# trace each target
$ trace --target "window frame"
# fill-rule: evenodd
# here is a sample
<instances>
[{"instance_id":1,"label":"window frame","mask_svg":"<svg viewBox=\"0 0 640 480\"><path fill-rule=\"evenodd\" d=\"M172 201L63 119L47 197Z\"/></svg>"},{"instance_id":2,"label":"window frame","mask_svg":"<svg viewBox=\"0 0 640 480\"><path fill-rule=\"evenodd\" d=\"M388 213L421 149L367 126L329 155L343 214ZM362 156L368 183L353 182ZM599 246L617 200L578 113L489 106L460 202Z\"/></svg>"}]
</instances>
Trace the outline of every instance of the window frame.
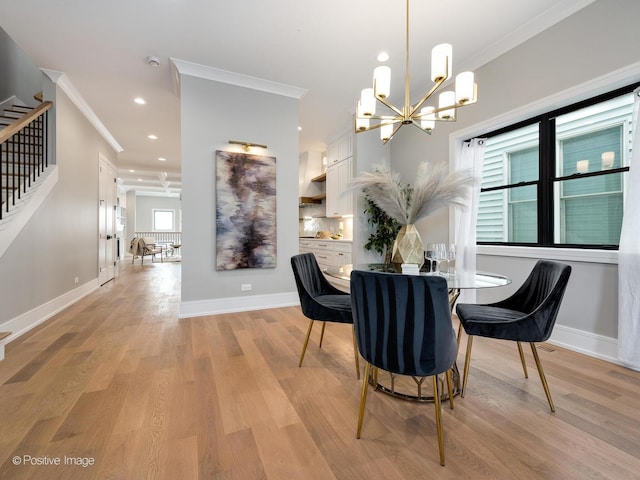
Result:
<instances>
[{"instance_id":1,"label":"window frame","mask_svg":"<svg viewBox=\"0 0 640 480\"><path fill-rule=\"evenodd\" d=\"M579 110L625 95L633 93L634 89L640 86L640 81L547 112L527 118L483 134L473 135L479 138L490 138L538 123L538 157L539 173L538 180L481 188L481 193L486 192L509 189L531 185L537 185L537 219L538 239L536 243L511 242L507 241L477 241L477 246L513 246L537 249L542 248L590 250L618 250L618 244L581 244L555 243L554 238L556 223L554 207L555 197L554 188L556 183L568 180L579 179L628 172L629 166L623 166L604 171L598 171L560 176L556 175L556 131L555 118Z\"/></svg>"},{"instance_id":2,"label":"window frame","mask_svg":"<svg viewBox=\"0 0 640 480\"><path fill-rule=\"evenodd\" d=\"M159 208L153 208L152 211L152 231L157 232L171 232L175 231L176 218L175 209ZM156 228L156 212L170 212L172 217L172 225L170 229L160 229Z\"/></svg>"}]
</instances>

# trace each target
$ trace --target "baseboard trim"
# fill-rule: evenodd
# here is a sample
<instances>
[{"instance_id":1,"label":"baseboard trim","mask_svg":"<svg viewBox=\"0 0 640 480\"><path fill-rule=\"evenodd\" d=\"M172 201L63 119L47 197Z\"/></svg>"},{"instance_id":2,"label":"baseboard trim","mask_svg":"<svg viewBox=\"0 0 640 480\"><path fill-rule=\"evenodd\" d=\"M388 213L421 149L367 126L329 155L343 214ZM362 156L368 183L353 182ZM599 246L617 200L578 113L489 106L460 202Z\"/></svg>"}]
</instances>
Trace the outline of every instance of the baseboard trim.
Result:
<instances>
[{"instance_id":1,"label":"baseboard trim","mask_svg":"<svg viewBox=\"0 0 640 480\"><path fill-rule=\"evenodd\" d=\"M286 292L277 294L260 295L181 302L179 318L184 318L285 307L299 305L299 298L297 292ZM9 343L42 323L100 287L98 278L89 282L4 323L0 327L4 331L14 332L5 339L5 343ZM612 363L625 366L617 359L617 339L596 334L557 324L548 343Z\"/></svg>"},{"instance_id":2,"label":"baseboard trim","mask_svg":"<svg viewBox=\"0 0 640 480\"><path fill-rule=\"evenodd\" d=\"M299 298L297 292L287 292L276 294L247 296L205 300L191 301L181 302L179 318L185 318L212 315L283 307L299 305Z\"/></svg>"},{"instance_id":3,"label":"baseboard trim","mask_svg":"<svg viewBox=\"0 0 640 480\"><path fill-rule=\"evenodd\" d=\"M4 359L5 351L5 344L10 336L10 332L0 332L0 361Z\"/></svg>"},{"instance_id":4,"label":"baseboard trim","mask_svg":"<svg viewBox=\"0 0 640 480\"><path fill-rule=\"evenodd\" d=\"M577 329L556 324L552 335L548 343L580 353L616 364L623 365L617 358L617 339L595 334Z\"/></svg>"},{"instance_id":5,"label":"baseboard trim","mask_svg":"<svg viewBox=\"0 0 640 480\"><path fill-rule=\"evenodd\" d=\"M47 320L92 292L99 288L99 282L97 278L81 286L47 302L0 325L1 330L14 332L7 338L7 343L9 343Z\"/></svg>"}]
</instances>

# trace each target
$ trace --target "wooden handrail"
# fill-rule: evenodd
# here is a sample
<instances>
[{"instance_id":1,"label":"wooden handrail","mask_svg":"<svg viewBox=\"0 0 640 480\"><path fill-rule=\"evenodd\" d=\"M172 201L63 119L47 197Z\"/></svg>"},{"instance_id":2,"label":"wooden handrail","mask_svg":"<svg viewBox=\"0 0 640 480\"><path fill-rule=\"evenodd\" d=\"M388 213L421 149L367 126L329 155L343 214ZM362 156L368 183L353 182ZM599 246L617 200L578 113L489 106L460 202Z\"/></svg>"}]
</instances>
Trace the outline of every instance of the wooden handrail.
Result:
<instances>
[{"instance_id":1,"label":"wooden handrail","mask_svg":"<svg viewBox=\"0 0 640 480\"><path fill-rule=\"evenodd\" d=\"M4 142L20 131L43 113L48 110L53 106L53 102L47 101L41 104L30 112L26 114L0 131L0 144Z\"/></svg>"}]
</instances>

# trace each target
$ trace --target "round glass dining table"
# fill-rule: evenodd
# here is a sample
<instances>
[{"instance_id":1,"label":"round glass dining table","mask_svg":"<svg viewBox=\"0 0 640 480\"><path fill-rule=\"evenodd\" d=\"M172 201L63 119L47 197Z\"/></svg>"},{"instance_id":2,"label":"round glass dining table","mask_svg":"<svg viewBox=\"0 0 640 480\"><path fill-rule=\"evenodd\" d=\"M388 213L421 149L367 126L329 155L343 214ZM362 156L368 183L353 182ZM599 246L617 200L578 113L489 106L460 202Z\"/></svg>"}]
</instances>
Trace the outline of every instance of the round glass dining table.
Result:
<instances>
[{"instance_id":1,"label":"round glass dining table","mask_svg":"<svg viewBox=\"0 0 640 480\"><path fill-rule=\"evenodd\" d=\"M457 271L453 274L447 273L436 273L420 272L420 275L440 275L446 279L449 291L449 303L452 312L456 301L462 289L480 289L505 286L511 283L511 279L501 274L477 271ZM376 375L368 380L378 391L410 401L425 402L433 402L433 396L423 395L422 387L425 377L409 377L388 372L389 380L387 384ZM369 263L371 264L351 264L329 267L322 271L328 276L346 282L350 281L351 271L356 270L376 271L384 273L401 274L401 269L392 264ZM460 393L460 375L456 364L454 363L451 374L453 384L452 388L454 396ZM447 389L442 387L442 401L448 401ZM458 349L460 344L461 329L459 326L457 335ZM427 391L431 391L430 387Z\"/></svg>"},{"instance_id":2,"label":"round glass dining table","mask_svg":"<svg viewBox=\"0 0 640 480\"><path fill-rule=\"evenodd\" d=\"M442 273L436 274L445 277L449 290L476 289L504 286L511 283L511 279L503 275L492 273L477 271L456 271L456 274ZM368 264L349 264L345 265L328 267L323 271L329 276L349 282L351 270L362 270L401 274L401 270L393 264L370 263ZM420 272L420 275L437 275L434 273Z\"/></svg>"}]
</instances>

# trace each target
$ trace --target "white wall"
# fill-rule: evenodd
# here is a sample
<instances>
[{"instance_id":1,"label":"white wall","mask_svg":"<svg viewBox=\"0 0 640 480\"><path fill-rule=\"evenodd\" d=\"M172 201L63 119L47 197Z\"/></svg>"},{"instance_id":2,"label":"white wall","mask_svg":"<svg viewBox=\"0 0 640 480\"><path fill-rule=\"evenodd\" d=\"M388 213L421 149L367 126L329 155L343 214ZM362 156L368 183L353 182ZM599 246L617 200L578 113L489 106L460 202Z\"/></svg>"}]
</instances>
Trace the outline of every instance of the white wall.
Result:
<instances>
[{"instance_id":1,"label":"white wall","mask_svg":"<svg viewBox=\"0 0 640 480\"><path fill-rule=\"evenodd\" d=\"M181 316L188 316L265 307L296 303L297 296L289 258L298 252L298 99L181 74L180 80L182 148L182 174L183 244L189 246L183 250ZM272 269L242 269L227 271L215 271L215 150L235 150L227 143L230 139L264 144L269 147L254 152L276 157L277 173L277 267ZM249 283L253 286L251 291L242 292L240 286Z\"/></svg>"},{"instance_id":2,"label":"white wall","mask_svg":"<svg viewBox=\"0 0 640 480\"><path fill-rule=\"evenodd\" d=\"M477 104L459 110L457 123L438 124L431 137L413 128L402 128L391 142L392 166L406 179L412 178L419 160L449 160L456 142L570 103L640 80L639 56L640 32L636 24L640 14L640 2L633 0L600 0L494 60L476 71L476 78L479 88L479 100ZM617 335L617 269L615 263L598 263L598 253L594 258L583 260L573 257L568 261L573 267L573 273L552 339L578 350L611 359L615 356L615 339ZM516 248L508 255L492 254L479 254L478 268L509 274L515 281L511 287L479 292L478 302L504 297L525 279L536 259L551 255L559 261L557 251L519 254ZM448 241L448 212L443 211L418 223L423 240Z\"/></svg>"},{"instance_id":3,"label":"white wall","mask_svg":"<svg viewBox=\"0 0 640 480\"><path fill-rule=\"evenodd\" d=\"M16 333L49 315L90 289L98 286L98 153L116 165L116 155L114 151L63 91L58 86L53 111L56 117L56 161L59 171L59 180L50 195L0 259L0 329ZM73 283L76 276L79 283Z\"/></svg>"},{"instance_id":4,"label":"white wall","mask_svg":"<svg viewBox=\"0 0 640 480\"><path fill-rule=\"evenodd\" d=\"M137 195L135 206L135 232L149 232L153 231L153 209L174 210L174 223L175 221L174 231L180 231L181 225L181 202L179 198L173 197L167 197L143 195Z\"/></svg>"},{"instance_id":5,"label":"white wall","mask_svg":"<svg viewBox=\"0 0 640 480\"><path fill-rule=\"evenodd\" d=\"M4 30L0 26L0 102L9 98L15 96L21 101L30 106L37 106L38 102L34 99L34 95L42 91L42 74L29 58Z\"/></svg>"}]
</instances>

